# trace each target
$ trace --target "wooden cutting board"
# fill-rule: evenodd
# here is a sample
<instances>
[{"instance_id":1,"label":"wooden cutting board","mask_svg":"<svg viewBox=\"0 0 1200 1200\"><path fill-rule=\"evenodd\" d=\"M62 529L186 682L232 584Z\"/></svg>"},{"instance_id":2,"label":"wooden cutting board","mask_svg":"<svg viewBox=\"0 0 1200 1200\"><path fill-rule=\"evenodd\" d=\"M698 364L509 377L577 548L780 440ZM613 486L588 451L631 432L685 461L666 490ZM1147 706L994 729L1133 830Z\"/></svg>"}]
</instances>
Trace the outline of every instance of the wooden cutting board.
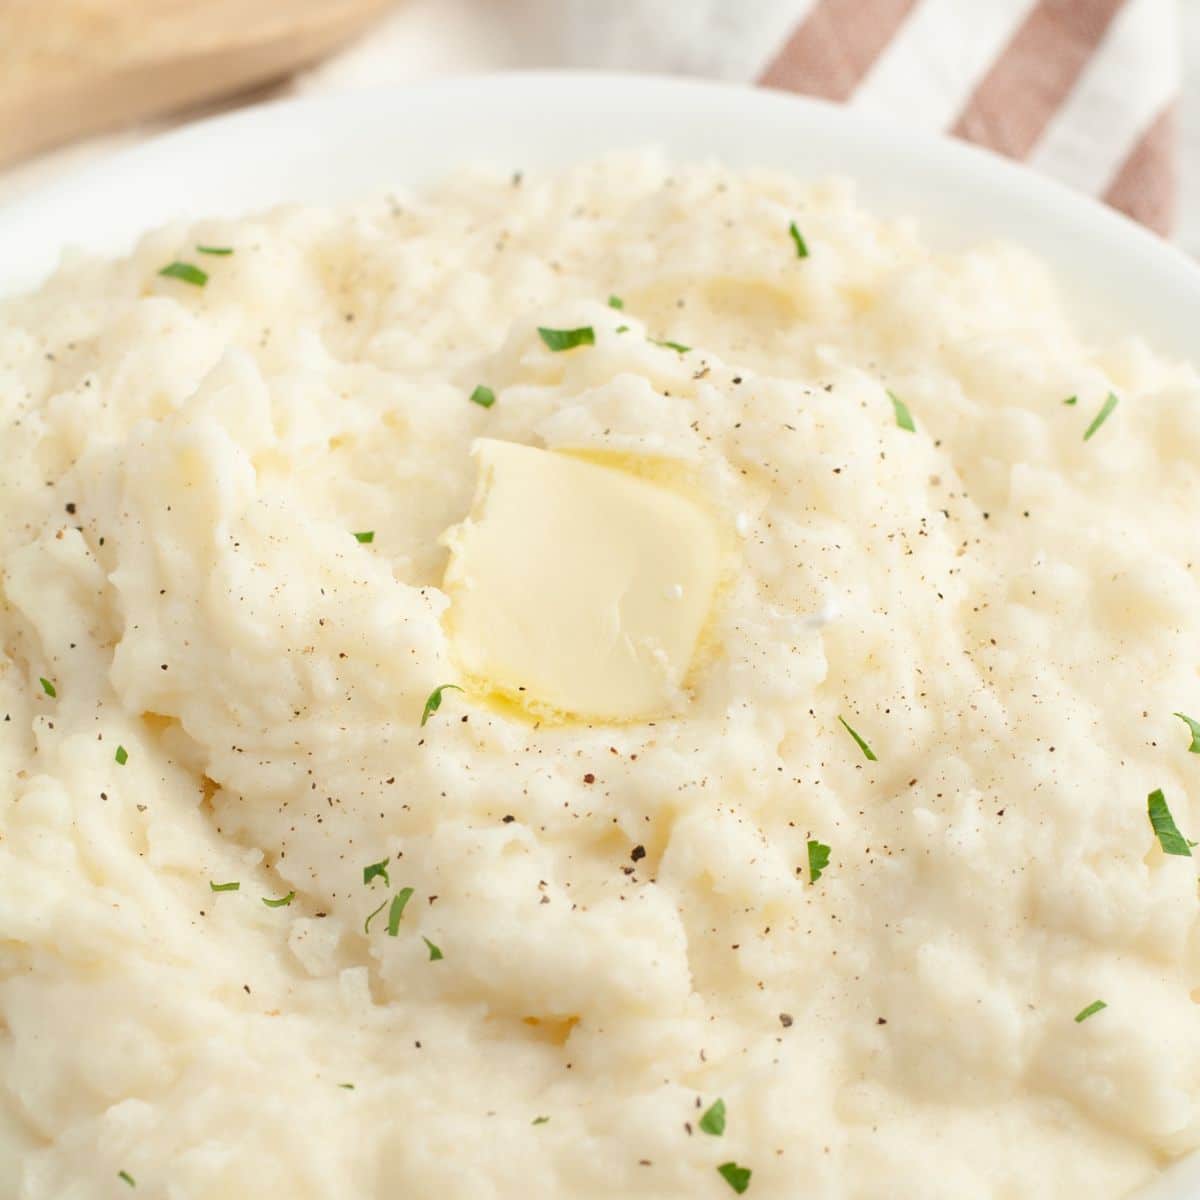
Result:
<instances>
[{"instance_id":1,"label":"wooden cutting board","mask_svg":"<svg viewBox=\"0 0 1200 1200\"><path fill-rule=\"evenodd\" d=\"M10 163L33 152L89 133L177 110L273 81L317 60L358 33L393 0L0 0L0 164Z\"/></svg>"}]
</instances>

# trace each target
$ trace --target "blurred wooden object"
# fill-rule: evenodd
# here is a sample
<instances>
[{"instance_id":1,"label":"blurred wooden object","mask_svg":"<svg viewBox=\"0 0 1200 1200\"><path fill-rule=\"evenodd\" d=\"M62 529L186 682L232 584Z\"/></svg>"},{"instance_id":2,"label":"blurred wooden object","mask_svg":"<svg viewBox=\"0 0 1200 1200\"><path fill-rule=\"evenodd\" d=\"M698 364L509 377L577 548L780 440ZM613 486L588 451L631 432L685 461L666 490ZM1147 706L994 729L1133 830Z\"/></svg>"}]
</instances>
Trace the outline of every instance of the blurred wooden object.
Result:
<instances>
[{"instance_id":1,"label":"blurred wooden object","mask_svg":"<svg viewBox=\"0 0 1200 1200\"><path fill-rule=\"evenodd\" d=\"M273 81L316 61L363 30L392 0L0 0L0 165L76 137L209 101Z\"/></svg>"}]
</instances>

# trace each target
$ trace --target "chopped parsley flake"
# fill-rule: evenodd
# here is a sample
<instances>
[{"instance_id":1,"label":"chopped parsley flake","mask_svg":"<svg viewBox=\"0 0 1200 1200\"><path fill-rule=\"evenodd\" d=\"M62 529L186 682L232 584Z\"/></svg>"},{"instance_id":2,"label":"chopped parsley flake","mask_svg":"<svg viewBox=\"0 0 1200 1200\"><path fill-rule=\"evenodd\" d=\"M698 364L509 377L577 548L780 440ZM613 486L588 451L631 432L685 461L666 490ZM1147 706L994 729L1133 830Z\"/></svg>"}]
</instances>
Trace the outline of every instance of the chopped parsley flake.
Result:
<instances>
[{"instance_id":1,"label":"chopped parsley flake","mask_svg":"<svg viewBox=\"0 0 1200 1200\"><path fill-rule=\"evenodd\" d=\"M405 908L414 891L413 887L404 887L392 899L388 914L387 931L389 936L394 937L398 935L400 922Z\"/></svg>"},{"instance_id":2,"label":"chopped parsley flake","mask_svg":"<svg viewBox=\"0 0 1200 1200\"><path fill-rule=\"evenodd\" d=\"M716 1169L726 1181L735 1193L740 1195L746 1192L749 1186L752 1173L751 1169L740 1166L735 1162L731 1161L719 1165Z\"/></svg>"},{"instance_id":3,"label":"chopped parsley flake","mask_svg":"<svg viewBox=\"0 0 1200 1200\"><path fill-rule=\"evenodd\" d=\"M340 1083L338 1087L345 1090L355 1090L355 1084L346 1082L348 1083Z\"/></svg>"},{"instance_id":4,"label":"chopped parsley flake","mask_svg":"<svg viewBox=\"0 0 1200 1200\"><path fill-rule=\"evenodd\" d=\"M816 840L808 840L807 845L808 861L810 873L810 884L814 884L818 880L829 863L831 847Z\"/></svg>"},{"instance_id":5,"label":"chopped parsley flake","mask_svg":"<svg viewBox=\"0 0 1200 1200\"><path fill-rule=\"evenodd\" d=\"M877 757L865 740L851 727L844 717L839 715L838 719L862 751L865 757L871 761L878 761Z\"/></svg>"},{"instance_id":6,"label":"chopped parsley flake","mask_svg":"<svg viewBox=\"0 0 1200 1200\"><path fill-rule=\"evenodd\" d=\"M594 329L590 326L562 330L538 327L538 334L545 345L553 352L560 352L569 350L579 346L593 345L595 340Z\"/></svg>"},{"instance_id":7,"label":"chopped parsley flake","mask_svg":"<svg viewBox=\"0 0 1200 1200\"><path fill-rule=\"evenodd\" d=\"M1148 816L1153 829L1164 852L1169 855L1191 856L1190 843L1183 836L1178 829L1168 807L1162 789L1157 789L1148 795Z\"/></svg>"},{"instance_id":8,"label":"chopped parsley flake","mask_svg":"<svg viewBox=\"0 0 1200 1200\"><path fill-rule=\"evenodd\" d=\"M661 347L670 349L682 354L690 352L690 347L674 341L668 340L661 340L653 338L646 339L653 344Z\"/></svg>"},{"instance_id":9,"label":"chopped parsley flake","mask_svg":"<svg viewBox=\"0 0 1200 1200\"><path fill-rule=\"evenodd\" d=\"M39 681L44 694L51 698L56 698L57 694L55 686L53 683L44 677L39 677Z\"/></svg>"},{"instance_id":10,"label":"chopped parsley flake","mask_svg":"<svg viewBox=\"0 0 1200 1200\"><path fill-rule=\"evenodd\" d=\"M128 752L122 745L118 745L114 757L117 764L122 766L126 764L128 760Z\"/></svg>"},{"instance_id":11,"label":"chopped parsley flake","mask_svg":"<svg viewBox=\"0 0 1200 1200\"><path fill-rule=\"evenodd\" d=\"M375 535L374 530L368 531L355 532L353 535L359 544L369 544L373 543Z\"/></svg>"},{"instance_id":12,"label":"chopped parsley flake","mask_svg":"<svg viewBox=\"0 0 1200 1200\"><path fill-rule=\"evenodd\" d=\"M490 408L495 402L495 396L492 389L484 385L477 385L471 394L470 401L484 408Z\"/></svg>"},{"instance_id":13,"label":"chopped parsley flake","mask_svg":"<svg viewBox=\"0 0 1200 1200\"><path fill-rule=\"evenodd\" d=\"M1074 1018L1075 1023L1081 1023L1107 1007L1106 1002L1098 999L1089 1004L1077 1014Z\"/></svg>"},{"instance_id":14,"label":"chopped parsley flake","mask_svg":"<svg viewBox=\"0 0 1200 1200\"><path fill-rule=\"evenodd\" d=\"M1200 723L1181 712L1177 712L1172 714L1183 721L1188 727L1191 733L1192 739L1187 751L1193 753L1200 753Z\"/></svg>"},{"instance_id":15,"label":"chopped parsley flake","mask_svg":"<svg viewBox=\"0 0 1200 1200\"><path fill-rule=\"evenodd\" d=\"M451 684L444 684L435 689L426 700L420 723L421 727L425 726L431 716L435 714L441 707L444 690L453 690L464 691L460 686Z\"/></svg>"},{"instance_id":16,"label":"chopped parsley flake","mask_svg":"<svg viewBox=\"0 0 1200 1200\"><path fill-rule=\"evenodd\" d=\"M538 1116L530 1123L535 1126L544 1124L550 1121L550 1116Z\"/></svg>"},{"instance_id":17,"label":"chopped parsley flake","mask_svg":"<svg viewBox=\"0 0 1200 1200\"><path fill-rule=\"evenodd\" d=\"M240 882L236 881L221 883L210 881L210 890L215 893L236 891L240 890Z\"/></svg>"},{"instance_id":18,"label":"chopped parsley flake","mask_svg":"<svg viewBox=\"0 0 1200 1200\"><path fill-rule=\"evenodd\" d=\"M896 423L899 428L916 433L916 428L911 413L906 404L892 392L888 390L888 395L893 405Z\"/></svg>"},{"instance_id":19,"label":"chopped parsley flake","mask_svg":"<svg viewBox=\"0 0 1200 1200\"><path fill-rule=\"evenodd\" d=\"M364 934L369 934L369 927L372 920L388 903L386 898L379 906L368 915L364 922Z\"/></svg>"},{"instance_id":20,"label":"chopped parsley flake","mask_svg":"<svg viewBox=\"0 0 1200 1200\"><path fill-rule=\"evenodd\" d=\"M713 1136L722 1136L725 1130L726 1120L726 1109L723 1099L717 1099L704 1113L700 1118L698 1124L701 1130Z\"/></svg>"},{"instance_id":21,"label":"chopped parsley flake","mask_svg":"<svg viewBox=\"0 0 1200 1200\"><path fill-rule=\"evenodd\" d=\"M122 1170L117 1173L117 1177L126 1183L129 1187L136 1187L136 1180L127 1171Z\"/></svg>"},{"instance_id":22,"label":"chopped parsley flake","mask_svg":"<svg viewBox=\"0 0 1200 1200\"><path fill-rule=\"evenodd\" d=\"M610 295L607 302L609 307L618 310L624 310L624 301L618 296L614 295Z\"/></svg>"},{"instance_id":23,"label":"chopped parsley flake","mask_svg":"<svg viewBox=\"0 0 1200 1200\"><path fill-rule=\"evenodd\" d=\"M626 324L622 324L617 327L615 331L618 335L629 331L630 327Z\"/></svg>"},{"instance_id":24,"label":"chopped parsley flake","mask_svg":"<svg viewBox=\"0 0 1200 1200\"><path fill-rule=\"evenodd\" d=\"M1114 393L1109 392L1099 412L1087 428L1083 436L1085 442L1095 434L1105 422L1119 403L1118 397Z\"/></svg>"},{"instance_id":25,"label":"chopped parsley flake","mask_svg":"<svg viewBox=\"0 0 1200 1200\"><path fill-rule=\"evenodd\" d=\"M809 257L809 252L805 240L799 230L797 225L794 221L789 224L789 233L795 246L797 258L803 259Z\"/></svg>"},{"instance_id":26,"label":"chopped parsley flake","mask_svg":"<svg viewBox=\"0 0 1200 1200\"><path fill-rule=\"evenodd\" d=\"M387 868L390 861L390 857L363 868L363 885L368 885L377 877L382 878L386 886L391 886Z\"/></svg>"},{"instance_id":27,"label":"chopped parsley flake","mask_svg":"<svg viewBox=\"0 0 1200 1200\"><path fill-rule=\"evenodd\" d=\"M174 261L163 268L157 273L161 276L172 278L200 287L205 285L208 280L208 276L206 272L192 264L180 261Z\"/></svg>"},{"instance_id":28,"label":"chopped parsley flake","mask_svg":"<svg viewBox=\"0 0 1200 1200\"><path fill-rule=\"evenodd\" d=\"M440 948L427 938L423 936L422 939L427 947L429 952L429 962L444 960L444 955Z\"/></svg>"},{"instance_id":29,"label":"chopped parsley flake","mask_svg":"<svg viewBox=\"0 0 1200 1200\"><path fill-rule=\"evenodd\" d=\"M262 902L267 906L273 908L283 907L290 905L295 896L294 890L288 893L284 896L276 899L263 897Z\"/></svg>"},{"instance_id":30,"label":"chopped parsley flake","mask_svg":"<svg viewBox=\"0 0 1200 1200\"><path fill-rule=\"evenodd\" d=\"M1062 403L1065 406L1075 406L1078 402L1077 396L1073 395L1063 400Z\"/></svg>"},{"instance_id":31,"label":"chopped parsley flake","mask_svg":"<svg viewBox=\"0 0 1200 1200\"><path fill-rule=\"evenodd\" d=\"M233 254L233 247L198 245L195 248L198 253L214 256L229 256Z\"/></svg>"}]
</instances>

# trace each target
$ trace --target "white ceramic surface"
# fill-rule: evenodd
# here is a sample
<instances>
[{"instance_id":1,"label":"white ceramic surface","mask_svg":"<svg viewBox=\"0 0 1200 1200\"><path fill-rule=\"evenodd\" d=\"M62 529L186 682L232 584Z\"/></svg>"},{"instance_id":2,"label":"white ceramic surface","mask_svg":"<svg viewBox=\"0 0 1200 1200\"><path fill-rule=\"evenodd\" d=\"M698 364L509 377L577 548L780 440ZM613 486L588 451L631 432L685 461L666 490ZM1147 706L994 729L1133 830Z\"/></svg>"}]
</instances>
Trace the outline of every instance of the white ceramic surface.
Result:
<instances>
[{"instance_id":1,"label":"white ceramic surface","mask_svg":"<svg viewBox=\"0 0 1200 1200\"><path fill-rule=\"evenodd\" d=\"M560 165L615 149L658 145L678 159L714 157L735 166L773 166L808 177L840 172L856 178L865 204L884 214L914 214L933 243L949 248L996 236L1020 241L1053 265L1086 327L1098 334L1138 331L1163 352L1200 360L1200 267L1164 242L1101 206L990 154L947 139L932 138L823 102L739 86L642 76L541 72L471 78L264 105L190 126L143 145L0 211L0 296L37 285L69 244L114 254L128 247L141 232L175 218L237 214L283 202L335 202L430 180L464 162L491 162L505 169ZM1200 1200L1200 1155L1195 1155L1138 1195L1138 1200Z\"/></svg>"}]
</instances>

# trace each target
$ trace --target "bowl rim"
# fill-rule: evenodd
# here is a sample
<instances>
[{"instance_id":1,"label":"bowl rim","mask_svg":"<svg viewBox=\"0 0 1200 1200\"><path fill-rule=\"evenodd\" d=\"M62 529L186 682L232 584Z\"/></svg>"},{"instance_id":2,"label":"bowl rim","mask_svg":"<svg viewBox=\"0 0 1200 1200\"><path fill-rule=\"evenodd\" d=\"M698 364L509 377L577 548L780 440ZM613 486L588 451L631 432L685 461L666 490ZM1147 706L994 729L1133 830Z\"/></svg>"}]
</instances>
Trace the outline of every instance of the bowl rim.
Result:
<instances>
[{"instance_id":1,"label":"bowl rim","mask_svg":"<svg viewBox=\"0 0 1200 1200\"><path fill-rule=\"evenodd\" d=\"M394 180L421 183L482 151L488 157L507 140L524 164L555 166L625 145L657 144L681 158L707 157L818 174L848 174L864 185L865 206L894 215L913 210L933 230L955 227L964 242L997 236L1027 245L1073 286L1078 304L1105 333L1135 330L1169 354L1186 359L1200 318L1200 266L1176 247L1099 202L986 149L824 100L740 83L596 71L537 70L454 76L430 81L277 99L185 124L76 170L0 207L0 295L19 294L45 279L68 244L108 253L126 251L138 233L173 219L252 211L295 197L324 204L387 186L369 183L372 169ZM340 169L329 170L331 140ZM464 151L448 156L444 147L459 144Z\"/></svg>"}]
</instances>

